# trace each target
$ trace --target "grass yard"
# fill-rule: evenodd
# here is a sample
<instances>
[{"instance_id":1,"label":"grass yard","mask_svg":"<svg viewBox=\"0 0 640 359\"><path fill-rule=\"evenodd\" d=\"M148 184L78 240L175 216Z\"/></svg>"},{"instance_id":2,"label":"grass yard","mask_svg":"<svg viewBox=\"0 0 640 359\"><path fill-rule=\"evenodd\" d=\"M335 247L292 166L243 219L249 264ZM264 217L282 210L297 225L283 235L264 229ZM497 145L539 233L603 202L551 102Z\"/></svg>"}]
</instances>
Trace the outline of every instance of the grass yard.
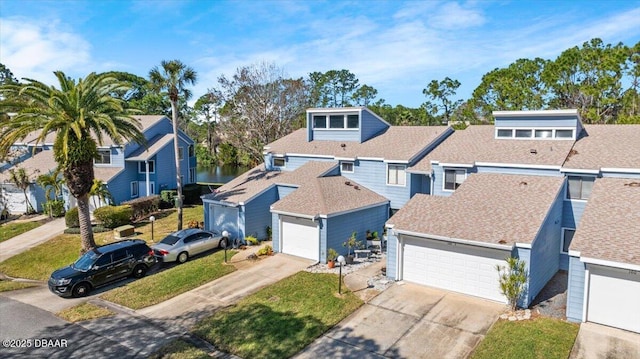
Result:
<instances>
[{"instance_id":1,"label":"grass yard","mask_svg":"<svg viewBox=\"0 0 640 359\"><path fill-rule=\"evenodd\" d=\"M340 297L337 293L337 277L332 274L316 274L305 272L300 272L245 298L233 307L218 312L197 324L194 333L223 350L245 358L286 358L295 354L362 305L362 301L350 292L346 292Z\"/></svg>"},{"instance_id":2,"label":"grass yard","mask_svg":"<svg viewBox=\"0 0 640 359\"><path fill-rule=\"evenodd\" d=\"M566 322L556 319L540 317L532 320L516 321L499 320L494 325L472 355L471 359L483 359L512 358L525 359L529 358L542 359L564 358L568 357L574 344L579 329L579 325Z\"/></svg>"},{"instance_id":3,"label":"grass yard","mask_svg":"<svg viewBox=\"0 0 640 359\"><path fill-rule=\"evenodd\" d=\"M0 264L0 272L13 277L46 281L54 270L73 263L79 256L81 247L79 234L63 234L29 250L8 259ZM156 215L156 220L154 224L154 238L156 242L160 240L167 234L177 229L177 211L163 211ZM184 207L183 216L183 225L192 220L202 220L204 207L200 206ZM133 238L138 238L151 242L151 224L146 222L136 224L137 235ZM97 244L102 245L115 241L112 231L100 233L95 233L94 237Z\"/></svg>"},{"instance_id":4,"label":"grass yard","mask_svg":"<svg viewBox=\"0 0 640 359\"><path fill-rule=\"evenodd\" d=\"M17 290L35 286L37 285L35 283L19 282L4 280L0 280L0 292Z\"/></svg>"},{"instance_id":5,"label":"grass yard","mask_svg":"<svg viewBox=\"0 0 640 359\"><path fill-rule=\"evenodd\" d=\"M10 239L16 236L38 227L44 223L40 221L30 221L28 222L21 222L19 223L11 222L0 225L0 242Z\"/></svg>"},{"instance_id":6,"label":"grass yard","mask_svg":"<svg viewBox=\"0 0 640 359\"><path fill-rule=\"evenodd\" d=\"M55 314L61 318L70 322L77 322L87 320L95 319L108 316L114 315L115 313L109 309L104 307L95 305L90 303L84 303L77 305L59 312Z\"/></svg>"},{"instance_id":7,"label":"grass yard","mask_svg":"<svg viewBox=\"0 0 640 359\"><path fill-rule=\"evenodd\" d=\"M159 303L237 270L234 266L224 264L224 251L220 250L212 254L206 254L201 257L173 267L130 283L125 286L113 289L101 296L101 298L133 309L138 309ZM231 258L237 251L228 251L228 257Z\"/></svg>"},{"instance_id":8,"label":"grass yard","mask_svg":"<svg viewBox=\"0 0 640 359\"><path fill-rule=\"evenodd\" d=\"M211 358L207 353L196 347L191 344L179 339L176 339L163 347L157 352L151 355L148 359L209 359Z\"/></svg>"}]
</instances>

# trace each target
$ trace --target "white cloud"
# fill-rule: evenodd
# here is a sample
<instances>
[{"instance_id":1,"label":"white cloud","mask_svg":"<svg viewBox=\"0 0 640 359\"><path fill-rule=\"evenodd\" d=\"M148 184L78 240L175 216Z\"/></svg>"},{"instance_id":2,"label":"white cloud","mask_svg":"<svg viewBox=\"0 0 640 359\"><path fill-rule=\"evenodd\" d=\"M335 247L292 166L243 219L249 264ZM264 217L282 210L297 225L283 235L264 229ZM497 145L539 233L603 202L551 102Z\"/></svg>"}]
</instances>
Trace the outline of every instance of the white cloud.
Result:
<instances>
[{"instance_id":1,"label":"white cloud","mask_svg":"<svg viewBox=\"0 0 640 359\"><path fill-rule=\"evenodd\" d=\"M456 2L445 3L434 12L429 21L430 25L436 28L445 29L458 30L482 25L486 22L481 12L475 9L468 8L464 8Z\"/></svg>"},{"instance_id":2,"label":"white cloud","mask_svg":"<svg viewBox=\"0 0 640 359\"><path fill-rule=\"evenodd\" d=\"M0 39L0 46L1 62L11 70L17 78L27 77L52 84L56 82L52 71L61 70L72 76L81 68L86 67L90 61L90 44L80 36L62 28L59 22L35 22L22 18L1 18L0 23L0 31L3 35Z\"/></svg>"}]
</instances>

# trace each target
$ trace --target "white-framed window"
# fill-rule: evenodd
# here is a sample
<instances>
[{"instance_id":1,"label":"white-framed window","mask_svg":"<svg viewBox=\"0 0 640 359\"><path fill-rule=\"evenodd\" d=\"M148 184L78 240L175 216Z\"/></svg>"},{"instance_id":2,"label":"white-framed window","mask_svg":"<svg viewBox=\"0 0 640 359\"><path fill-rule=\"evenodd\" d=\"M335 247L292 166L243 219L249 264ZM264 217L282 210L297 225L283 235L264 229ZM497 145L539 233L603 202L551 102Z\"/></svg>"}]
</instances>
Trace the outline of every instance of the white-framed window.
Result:
<instances>
[{"instance_id":1,"label":"white-framed window","mask_svg":"<svg viewBox=\"0 0 640 359\"><path fill-rule=\"evenodd\" d=\"M139 166L138 172L141 173L146 173L146 163L145 161L142 161L138 162ZM149 173L155 173L155 162L154 160L150 160L148 161L147 161L149 165Z\"/></svg>"},{"instance_id":2,"label":"white-framed window","mask_svg":"<svg viewBox=\"0 0 640 359\"><path fill-rule=\"evenodd\" d=\"M532 132L532 130L530 129L516 129L515 132L515 137L518 138L531 138Z\"/></svg>"},{"instance_id":3,"label":"white-framed window","mask_svg":"<svg viewBox=\"0 0 640 359\"><path fill-rule=\"evenodd\" d=\"M391 185L404 186L406 185L406 165L397 165L389 164L388 167L387 185Z\"/></svg>"},{"instance_id":4,"label":"white-framed window","mask_svg":"<svg viewBox=\"0 0 640 359\"><path fill-rule=\"evenodd\" d=\"M504 139L510 138L523 139L539 139L537 140L556 139L562 140L569 139L575 139L575 129L559 128L496 128L495 138Z\"/></svg>"},{"instance_id":5,"label":"white-framed window","mask_svg":"<svg viewBox=\"0 0 640 359\"><path fill-rule=\"evenodd\" d=\"M183 160L184 158L184 147L178 147L178 156L179 160Z\"/></svg>"},{"instance_id":6,"label":"white-framed window","mask_svg":"<svg viewBox=\"0 0 640 359\"><path fill-rule=\"evenodd\" d=\"M95 164L111 164L111 150L109 149L98 149L98 155L96 159L94 161Z\"/></svg>"},{"instance_id":7,"label":"white-framed window","mask_svg":"<svg viewBox=\"0 0 640 359\"><path fill-rule=\"evenodd\" d=\"M285 167L286 162L285 159L286 158L273 158L273 166L276 167Z\"/></svg>"},{"instance_id":8,"label":"white-framed window","mask_svg":"<svg viewBox=\"0 0 640 359\"><path fill-rule=\"evenodd\" d=\"M354 171L354 163L352 162L341 162L341 172L346 173L353 173Z\"/></svg>"},{"instance_id":9,"label":"white-framed window","mask_svg":"<svg viewBox=\"0 0 640 359\"><path fill-rule=\"evenodd\" d=\"M499 138L509 138L513 137L513 129L497 129L497 134L495 135Z\"/></svg>"},{"instance_id":10,"label":"white-framed window","mask_svg":"<svg viewBox=\"0 0 640 359\"><path fill-rule=\"evenodd\" d=\"M155 188L155 182L150 181L149 184L149 194L146 194L146 182L139 182L144 186L143 191L145 194L146 195L151 195L156 193Z\"/></svg>"},{"instance_id":11,"label":"white-framed window","mask_svg":"<svg viewBox=\"0 0 640 359\"><path fill-rule=\"evenodd\" d=\"M557 129L559 130L555 130L555 133L554 138L557 138L570 139L574 138L574 130L571 129L567 130L561 130Z\"/></svg>"},{"instance_id":12,"label":"white-framed window","mask_svg":"<svg viewBox=\"0 0 640 359\"><path fill-rule=\"evenodd\" d=\"M131 198L134 198L139 196L139 183L136 181L134 181L130 183L131 194Z\"/></svg>"},{"instance_id":13,"label":"white-framed window","mask_svg":"<svg viewBox=\"0 0 640 359\"><path fill-rule=\"evenodd\" d=\"M566 198L573 200L586 200L590 197L595 177L589 176L568 176L567 183Z\"/></svg>"},{"instance_id":14,"label":"white-framed window","mask_svg":"<svg viewBox=\"0 0 640 359\"><path fill-rule=\"evenodd\" d=\"M190 183L195 183L196 181L196 168L191 168L189 169Z\"/></svg>"},{"instance_id":15,"label":"white-framed window","mask_svg":"<svg viewBox=\"0 0 640 359\"><path fill-rule=\"evenodd\" d=\"M330 115L313 115L312 120L312 124L314 129L358 129L360 122L360 116L357 114L332 114Z\"/></svg>"},{"instance_id":16,"label":"white-framed window","mask_svg":"<svg viewBox=\"0 0 640 359\"><path fill-rule=\"evenodd\" d=\"M466 170L462 169L444 169L444 190L450 191L454 191L463 183L466 178Z\"/></svg>"},{"instance_id":17,"label":"white-framed window","mask_svg":"<svg viewBox=\"0 0 640 359\"><path fill-rule=\"evenodd\" d=\"M189 157L193 157L195 156L195 152L194 147L193 145L189 145L188 148L188 155Z\"/></svg>"},{"instance_id":18,"label":"white-framed window","mask_svg":"<svg viewBox=\"0 0 640 359\"><path fill-rule=\"evenodd\" d=\"M561 246L562 244L561 252L566 254L569 250L570 245L575 233L575 229L573 228L562 228L562 235Z\"/></svg>"},{"instance_id":19,"label":"white-framed window","mask_svg":"<svg viewBox=\"0 0 640 359\"><path fill-rule=\"evenodd\" d=\"M553 130L549 129L539 129L535 130L535 137L538 138L542 138L546 139L554 137L553 136Z\"/></svg>"}]
</instances>

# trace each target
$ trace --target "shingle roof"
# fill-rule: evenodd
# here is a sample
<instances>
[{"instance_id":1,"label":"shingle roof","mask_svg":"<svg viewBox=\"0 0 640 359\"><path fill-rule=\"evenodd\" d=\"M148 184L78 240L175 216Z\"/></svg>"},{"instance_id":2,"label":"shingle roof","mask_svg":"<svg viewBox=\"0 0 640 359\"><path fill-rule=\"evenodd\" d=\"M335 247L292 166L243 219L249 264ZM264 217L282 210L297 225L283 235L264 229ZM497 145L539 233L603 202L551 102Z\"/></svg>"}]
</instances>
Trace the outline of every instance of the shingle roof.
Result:
<instances>
[{"instance_id":1,"label":"shingle roof","mask_svg":"<svg viewBox=\"0 0 640 359\"><path fill-rule=\"evenodd\" d=\"M361 143L356 142L316 140L308 142L306 129L300 129L266 146L265 151L276 154L284 154L289 153L319 155L352 158L360 157L379 158L390 160L409 161L419 154L433 141L445 133L448 127L444 126L392 126L382 133L373 138Z\"/></svg>"},{"instance_id":2,"label":"shingle roof","mask_svg":"<svg viewBox=\"0 0 640 359\"><path fill-rule=\"evenodd\" d=\"M431 159L442 163L471 164L478 162L484 162L508 164L543 165L561 166L569 152L574 142L569 140L534 140L496 139L494 126L484 125L472 125L463 130L456 131L434 150L409 169L410 172L418 172L429 173L431 169ZM533 149L537 150L535 154L531 153Z\"/></svg>"},{"instance_id":3,"label":"shingle roof","mask_svg":"<svg viewBox=\"0 0 640 359\"><path fill-rule=\"evenodd\" d=\"M327 177L315 178L305 183L298 189L273 205L271 209L281 212L292 213L310 216L322 215L326 216L351 210L379 204L387 203L388 199L342 176Z\"/></svg>"},{"instance_id":4,"label":"shingle roof","mask_svg":"<svg viewBox=\"0 0 640 359\"><path fill-rule=\"evenodd\" d=\"M575 142L573 149L564 163L563 167L573 169L589 169L598 170L602 168L611 168L640 169L640 125L584 125L587 136L581 138Z\"/></svg>"},{"instance_id":5,"label":"shingle roof","mask_svg":"<svg viewBox=\"0 0 640 359\"><path fill-rule=\"evenodd\" d=\"M122 167L98 167L94 166L94 178L100 180L101 180L106 183L108 182L118 174L124 170L124 168Z\"/></svg>"},{"instance_id":6,"label":"shingle roof","mask_svg":"<svg viewBox=\"0 0 640 359\"><path fill-rule=\"evenodd\" d=\"M570 250L579 251L581 257L585 257L629 264L640 265L640 179L606 178L597 178L594 184L592 192L570 246Z\"/></svg>"},{"instance_id":7,"label":"shingle roof","mask_svg":"<svg viewBox=\"0 0 640 359\"><path fill-rule=\"evenodd\" d=\"M451 197L432 196L417 194L387 222L395 229L417 233L509 246L515 243L532 243L546 216L564 183L564 177L535 176L479 173L474 173L467 178Z\"/></svg>"},{"instance_id":8,"label":"shingle roof","mask_svg":"<svg viewBox=\"0 0 640 359\"><path fill-rule=\"evenodd\" d=\"M217 189L215 193L208 194L203 197L206 199L216 201L222 201L237 204L245 202L277 183L299 186L326 173L337 166L337 162L330 162L310 161L294 171L266 171L263 165L259 165L239 176Z\"/></svg>"},{"instance_id":9,"label":"shingle roof","mask_svg":"<svg viewBox=\"0 0 640 359\"><path fill-rule=\"evenodd\" d=\"M53 151L47 150L38 153L0 173L0 182L8 182L10 169L24 168L26 172L30 177L33 183L36 179L40 175L46 174L56 169L57 165L54 159Z\"/></svg>"},{"instance_id":10,"label":"shingle roof","mask_svg":"<svg viewBox=\"0 0 640 359\"><path fill-rule=\"evenodd\" d=\"M155 136L147 142L148 149L144 147L146 146L141 146L128 156L125 160L130 161L142 161L147 160L154 156L154 155L168 144L172 142L174 137L172 133L164 134L165 135L160 134Z\"/></svg>"}]
</instances>

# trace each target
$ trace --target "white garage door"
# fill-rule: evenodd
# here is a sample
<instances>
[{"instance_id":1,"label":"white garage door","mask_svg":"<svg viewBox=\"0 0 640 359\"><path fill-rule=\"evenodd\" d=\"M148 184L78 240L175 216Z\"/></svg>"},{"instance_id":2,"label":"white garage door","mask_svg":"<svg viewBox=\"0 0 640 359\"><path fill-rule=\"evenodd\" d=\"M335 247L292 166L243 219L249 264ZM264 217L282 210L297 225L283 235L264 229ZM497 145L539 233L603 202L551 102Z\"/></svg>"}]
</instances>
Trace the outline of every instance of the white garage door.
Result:
<instances>
[{"instance_id":1,"label":"white garage door","mask_svg":"<svg viewBox=\"0 0 640 359\"><path fill-rule=\"evenodd\" d=\"M282 240L282 252L301 257L318 261L319 259L319 232L316 223L309 219L281 216Z\"/></svg>"},{"instance_id":2,"label":"white garage door","mask_svg":"<svg viewBox=\"0 0 640 359\"><path fill-rule=\"evenodd\" d=\"M506 251L497 250L433 240L421 239L415 237L403 236L404 243L403 260L403 280L440 288L506 303L506 298L500 293L499 284L499 277L496 265L506 265L505 258L511 254Z\"/></svg>"},{"instance_id":3,"label":"white garage door","mask_svg":"<svg viewBox=\"0 0 640 359\"><path fill-rule=\"evenodd\" d=\"M598 266L589 266L589 291L588 300L587 321L594 322L631 331L640 333L640 312L639 308L640 300L640 273L634 274L628 270L617 269Z\"/></svg>"},{"instance_id":4,"label":"white garage door","mask_svg":"<svg viewBox=\"0 0 640 359\"><path fill-rule=\"evenodd\" d=\"M24 194L22 190L12 185L3 185L2 192L2 197L7 206L9 212L18 214L22 214L27 212L27 205Z\"/></svg>"},{"instance_id":5,"label":"white garage door","mask_svg":"<svg viewBox=\"0 0 640 359\"><path fill-rule=\"evenodd\" d=\"M230 207L212 204L210 206L210 224L211 222L210 230L220 233L225 230L228 231L232 240L238 237L238 207Z\"/></svg>"}]
</instances>

